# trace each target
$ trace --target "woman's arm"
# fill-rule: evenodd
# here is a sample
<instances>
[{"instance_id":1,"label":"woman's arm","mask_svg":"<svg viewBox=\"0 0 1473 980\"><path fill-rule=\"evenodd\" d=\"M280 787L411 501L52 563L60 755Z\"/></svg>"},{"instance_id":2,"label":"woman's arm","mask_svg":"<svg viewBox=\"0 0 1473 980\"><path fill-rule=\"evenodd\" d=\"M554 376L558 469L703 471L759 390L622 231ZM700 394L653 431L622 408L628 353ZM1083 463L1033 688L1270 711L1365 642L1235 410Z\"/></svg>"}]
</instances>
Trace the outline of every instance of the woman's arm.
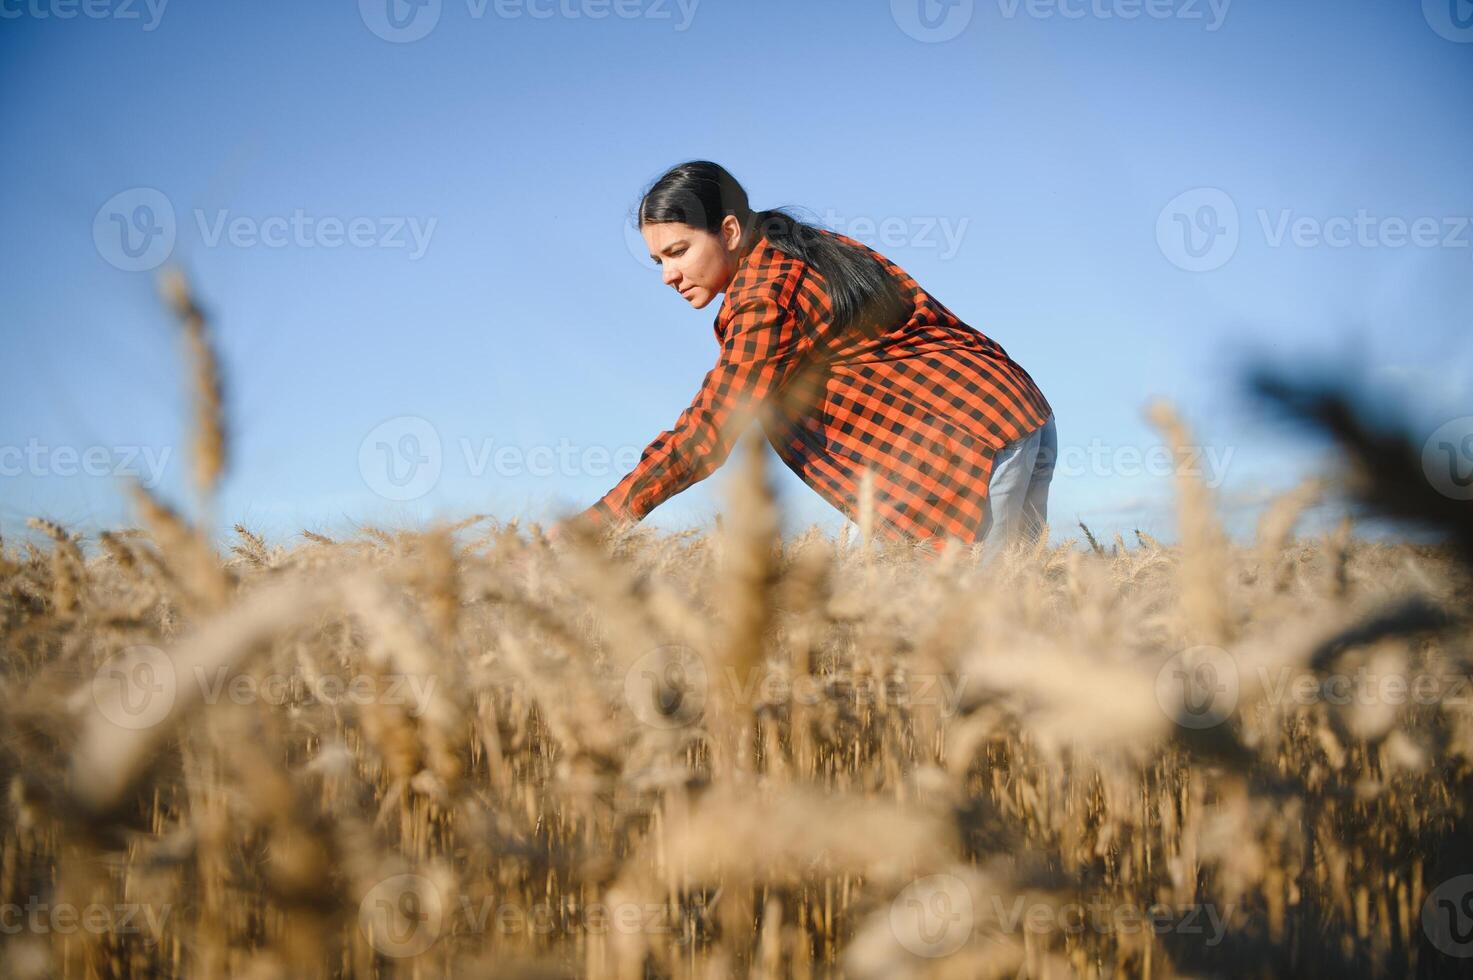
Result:
<instances>
[{"instance_id":1,"label":"woman's arm","mask_svg":"<svg viewBox=\"0 0 1473 980\"><path fill-rule=\"evenodd\" d=\"M620 519L640 520L662 502L706 477L724 462L745 423L761 402L787 382L811 352L812 338L800 329L800 318L773 297L762 295L739 301L715 367L706 374L699 391L671 429L662 432L646 447L634 469L583 514L601 524Z\"/></svg>"}]
</instances>

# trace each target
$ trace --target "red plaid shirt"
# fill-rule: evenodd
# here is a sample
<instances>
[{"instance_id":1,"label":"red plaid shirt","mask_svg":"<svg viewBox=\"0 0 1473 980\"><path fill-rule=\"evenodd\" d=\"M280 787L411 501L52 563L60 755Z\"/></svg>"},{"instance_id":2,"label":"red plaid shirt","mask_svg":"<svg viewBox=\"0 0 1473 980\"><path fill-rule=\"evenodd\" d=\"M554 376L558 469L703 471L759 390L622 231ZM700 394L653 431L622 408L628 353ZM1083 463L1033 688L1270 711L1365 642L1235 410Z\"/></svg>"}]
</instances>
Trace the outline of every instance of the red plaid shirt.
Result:
<instances>
[{"instance_id":1,"label":"red plaid shirt","mask_svg":"<svg viewBox=\"0 0 1473 980\"><path fill-rule=\"evenodd\" d=\"M713 325L721 353L689 407L644 450L635 468L584 514L597 520L641 519L666 499L708 476L726 459L750 411L755 412L775 453L812 489L857 523L862 470L872 470L875 531L888 538L930 539L934 547L950 536L970 545L980 538L994 456L1003 446L1042 427L1053 411L1029 374L994 341L963 322L892 262L852 238L835 236L872 253L898 281L912 308L908 319L882 331L833 330L831 301L821 275L807 264L778 252L763 236L741 260Z\"/></svg>"}]
</instances>

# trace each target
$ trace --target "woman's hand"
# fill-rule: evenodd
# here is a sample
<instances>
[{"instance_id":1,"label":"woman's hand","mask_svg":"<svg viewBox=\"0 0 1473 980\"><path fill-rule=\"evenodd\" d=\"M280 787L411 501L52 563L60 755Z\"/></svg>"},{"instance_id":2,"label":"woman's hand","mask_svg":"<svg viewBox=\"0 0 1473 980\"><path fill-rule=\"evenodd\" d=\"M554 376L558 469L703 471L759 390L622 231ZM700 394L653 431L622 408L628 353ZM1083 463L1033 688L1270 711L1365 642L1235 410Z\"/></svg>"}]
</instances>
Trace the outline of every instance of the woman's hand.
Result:
<instances>
[{"instance_id":1,"label":"woman's hand","mask_svg":"<svg viewBox=\"0 0 1473 980\"><path fill-rule=\"evenodd\" d=\"M573 539L574 533L580 528L593 529L599 521L586 510L560 520L556 520L542 532L550 544L566 544ZM574 528L576 524L579 528Z\"/></svg>"},{"instance_id":2,"label":"woman's hand","mask_svg":"<svg viewBox=\"0 0 1473 980\"><path fill-rule=\"evenodd\" d=\"M599 530L602 522L591 508L554 522L543 532L550 543L566 543L578 530L585 530L590 533L595 533Z\"/></svg>"}]
</instances>

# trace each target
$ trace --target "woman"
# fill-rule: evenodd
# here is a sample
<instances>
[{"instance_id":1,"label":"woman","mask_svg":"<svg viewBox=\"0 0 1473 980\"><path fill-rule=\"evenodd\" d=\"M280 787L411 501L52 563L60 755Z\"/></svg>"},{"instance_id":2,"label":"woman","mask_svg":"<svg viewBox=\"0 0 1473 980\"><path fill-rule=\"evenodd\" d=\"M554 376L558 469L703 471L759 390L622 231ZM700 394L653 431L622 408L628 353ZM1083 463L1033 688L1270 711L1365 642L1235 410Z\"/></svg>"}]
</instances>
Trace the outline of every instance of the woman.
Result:
<instances>
[{"instance_id":1,"label":"woman","mask_svg":"<svg viewBox=\"0 0 1473 980\"><path fill-rule=\"evenodd\" d=\"M697 310L726 294L713 325L721 355L688 408L644 450L634 470L577 518L598 523L641 519L666 499L707 476L725 460L750 413L756 414L773 449L798 476L848 518L857 522L862 473L871 470L876 531L887 538L921 539L936 548L952 537L969 544L1036 536L1046 520L1048 487L1057 450L1052 409L1030 376L999 345L963 322L896 265L858 241L798 221L782 211L751 212L745 190L723 167L705 160L673 167L645 192L638 209L640 230L667 284Z\"/></svg>"}]
</instances>

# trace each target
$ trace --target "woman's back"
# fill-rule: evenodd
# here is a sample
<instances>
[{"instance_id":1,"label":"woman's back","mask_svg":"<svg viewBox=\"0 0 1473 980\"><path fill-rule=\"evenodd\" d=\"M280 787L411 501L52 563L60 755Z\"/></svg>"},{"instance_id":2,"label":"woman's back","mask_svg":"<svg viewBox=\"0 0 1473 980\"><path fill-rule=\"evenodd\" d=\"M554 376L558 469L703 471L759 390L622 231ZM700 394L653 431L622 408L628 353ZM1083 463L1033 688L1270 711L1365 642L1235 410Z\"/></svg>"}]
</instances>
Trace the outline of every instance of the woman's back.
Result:
<instances>
[{"instance_id":1,"label":"woman's back","mask_svg":"<svg viewBox=\"0 0 1473 980\"><path fill-rule=\"evenodd\" d=\"M908 301L910 316L887 323L833 330L829 314L832 306L824 280L816 269L777 250L765 237L757 242L734 277L714 326L718 342L724 343L739 311L760 301L775 305L793 320L793 336L801 338L810 370L797 372L764 418L765 433L785 463L834 506L853 518L858 497L860 473L867 467L874 473L876 513L884 527L916 537L955 536L970 543L982 528L988 477L996 451L1042 427L1053 411L1032 378L998 343L962 321L893 262L858 241L836 233L812 229L870 253L881 263Z\"/></svg>"}]
</instances>

